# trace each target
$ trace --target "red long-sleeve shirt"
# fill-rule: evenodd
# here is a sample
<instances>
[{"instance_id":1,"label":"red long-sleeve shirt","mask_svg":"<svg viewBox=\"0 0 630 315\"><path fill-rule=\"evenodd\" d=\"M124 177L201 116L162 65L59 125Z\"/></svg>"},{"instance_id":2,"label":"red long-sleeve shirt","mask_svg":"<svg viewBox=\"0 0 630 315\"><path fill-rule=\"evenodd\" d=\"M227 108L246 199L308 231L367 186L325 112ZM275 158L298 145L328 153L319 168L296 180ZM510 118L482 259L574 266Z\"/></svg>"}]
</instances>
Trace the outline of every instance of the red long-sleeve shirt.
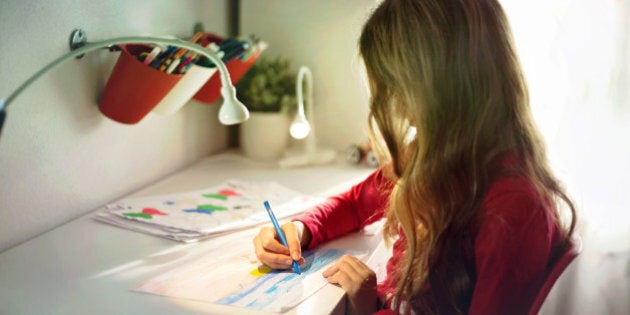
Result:
<instances>
[{"instance_id":1,"label":"red long-sleeve shirt","mask_svg":"<svg viewBox=\"0 0 630 315\"><path fill-rule=\"evenodd\" d=\"M552 251L559 245L561 240L558 227L551 214L553 209L551 204L540 199L531 184L525 178L514 175L498 177L490 186L487 194L483 200L479 214L479 224L473 233L474 241L474 257L465 263L475 268L476 274L469 314L526 314L545 277L545 273ZM381 170L377 170L360 183L341 195L329 198L326 202L294 219L303 222L311 232L312 238L306 248L314 248L320 244L361 228L382 218L385 212L389 195L393 186L383 175ZM397 287L390 276L395 268L400 268L406 246L404 234L393 244L393 254L387 265L388 277L378 285L379 298L387 308L391 305L391 298ZM394 311L384 310L378 313L387 314ZM421 298L431 299L430 295Z\"/></svg>"}]
</instances>

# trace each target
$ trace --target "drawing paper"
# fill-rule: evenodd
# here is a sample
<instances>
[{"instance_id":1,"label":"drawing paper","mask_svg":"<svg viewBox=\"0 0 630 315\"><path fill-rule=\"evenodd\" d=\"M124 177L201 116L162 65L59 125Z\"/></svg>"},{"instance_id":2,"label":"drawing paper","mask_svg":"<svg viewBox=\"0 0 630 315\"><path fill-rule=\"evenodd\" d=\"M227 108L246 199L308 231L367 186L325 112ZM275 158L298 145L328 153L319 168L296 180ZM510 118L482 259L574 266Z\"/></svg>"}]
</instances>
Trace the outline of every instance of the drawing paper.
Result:
<instances>
[{"instance_id":1,"label":"drawing paper","mask_svg":"<svg viewBox=\"0 0 630 315\"><path fill-rule=\"evenodd\" d=\"M363 259L367 254L363 252L322 248L302 253L306 261L301 267L302 274L299 275L290 270L272 270L258 262L252 252L251 248L247 247L246 252L237 252L231 256L225 256L217 259L214 255L208 255L198 260L179 267L149 280L137 286L132 290L177 298L189 299L264 311L280 313L293 308L327 284L327 280L320 275L326 268L335 262L344 254L351 254Z\"/></svg>"},{"instance_id":2,"label":"drawing paper","mask_svg":"<svg viewBox=\"0 0 630 315\"><path fill-rule=\"evenodd\" d=\"M324 199L305 195L273 182L260 182L231 180L210 188L182 193L140 198L134 198L124 199L107 206L96 214L95 219L129 229L181 241L194 241L206 236L241 229L262 223L268 223L268 217L264 209L263 201L268 200L274 207L277 217L282 218L301 213Z\"/></svg>"}]
</instances>

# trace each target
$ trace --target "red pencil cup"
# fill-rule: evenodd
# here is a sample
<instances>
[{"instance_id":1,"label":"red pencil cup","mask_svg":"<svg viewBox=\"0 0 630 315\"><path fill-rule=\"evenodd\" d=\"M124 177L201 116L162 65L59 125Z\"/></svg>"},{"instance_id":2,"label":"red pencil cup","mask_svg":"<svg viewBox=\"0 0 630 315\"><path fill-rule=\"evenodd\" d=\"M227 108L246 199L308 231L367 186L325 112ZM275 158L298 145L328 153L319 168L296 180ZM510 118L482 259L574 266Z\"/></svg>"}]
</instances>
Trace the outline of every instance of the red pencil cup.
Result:
<instances>
[{"instance_id":1,"label":"red pencil cup","mask_svg":"<svg viewBox=\"0 0 630 315\"><path fill-rule=\"evenodd\" d=\"M200 90L195 94L193 98L209 105L218 100L221 95L220 93L220 89L222 85L219 70L212 75L212 76ZM230 75L232 84L236 84L247 72L251 68L262 51L262 49L259 49L246 60L242 60L239 58L235 58L226 63L226 67ZM201 43L204 47L210 43L213 42L217 44L221 43L224 39L212 33L207 33L202 38Z\"/></svg>"},{"instance_id":2,"label":"red pencil cup","mask_svg":"<svg viewBox=\"0 0 630 315\"><path fill-rule=\"evenodd\" d=\"M108 80L99 103L99 109L106 116L118 122L129 124L136 124L147 115L164 97L183 76L183 75L165 73L142 63L136 57L143 52L150 52L153 47L146 45L134 44L120 45L121 54Z\"/></svg>"}]
</instances>

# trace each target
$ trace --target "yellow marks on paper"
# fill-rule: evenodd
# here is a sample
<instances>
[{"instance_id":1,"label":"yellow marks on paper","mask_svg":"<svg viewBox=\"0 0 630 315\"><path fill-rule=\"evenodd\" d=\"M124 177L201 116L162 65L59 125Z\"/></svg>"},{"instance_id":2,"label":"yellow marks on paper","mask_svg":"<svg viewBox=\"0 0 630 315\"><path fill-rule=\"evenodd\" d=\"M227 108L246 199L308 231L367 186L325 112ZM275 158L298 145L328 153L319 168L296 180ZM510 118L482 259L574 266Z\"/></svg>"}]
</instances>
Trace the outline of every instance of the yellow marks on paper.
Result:
<instances>
[{"instance_id":1,"label":"yellow marks on paper","mask_svg":"<svg viewBox=\"0 0 630 315\"><path fill-rule=\"evenodd\" d=\"M251 271L250 274L256 277L259 277L272 271L272 269L271 268L267 266L262 265L258 267L258 268Z\"/></svg>"}]
</instances>

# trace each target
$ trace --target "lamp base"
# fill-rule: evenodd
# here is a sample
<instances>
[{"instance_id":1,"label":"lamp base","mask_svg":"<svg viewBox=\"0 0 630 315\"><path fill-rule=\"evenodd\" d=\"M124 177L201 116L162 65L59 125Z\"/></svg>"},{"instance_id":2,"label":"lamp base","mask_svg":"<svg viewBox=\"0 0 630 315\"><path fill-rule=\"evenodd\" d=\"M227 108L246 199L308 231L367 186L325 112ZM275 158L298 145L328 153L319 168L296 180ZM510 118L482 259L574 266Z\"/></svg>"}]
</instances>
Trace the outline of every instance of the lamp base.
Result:
<instances>
[{"instance_id":1,"label":"lamp base","mask_svg":"<svg viewBox=\"0 0 630 315\"><path fill-rule=\"evenodd\" d=\"M284 157L279 162L279 166L282 168L301 167L299 166L316 165L327 164L333 162L335 159L337 154L334 150L323 148L316 148L313 150L302 150L299 152L287 152Z\"/></svg>"}]
</instances>

